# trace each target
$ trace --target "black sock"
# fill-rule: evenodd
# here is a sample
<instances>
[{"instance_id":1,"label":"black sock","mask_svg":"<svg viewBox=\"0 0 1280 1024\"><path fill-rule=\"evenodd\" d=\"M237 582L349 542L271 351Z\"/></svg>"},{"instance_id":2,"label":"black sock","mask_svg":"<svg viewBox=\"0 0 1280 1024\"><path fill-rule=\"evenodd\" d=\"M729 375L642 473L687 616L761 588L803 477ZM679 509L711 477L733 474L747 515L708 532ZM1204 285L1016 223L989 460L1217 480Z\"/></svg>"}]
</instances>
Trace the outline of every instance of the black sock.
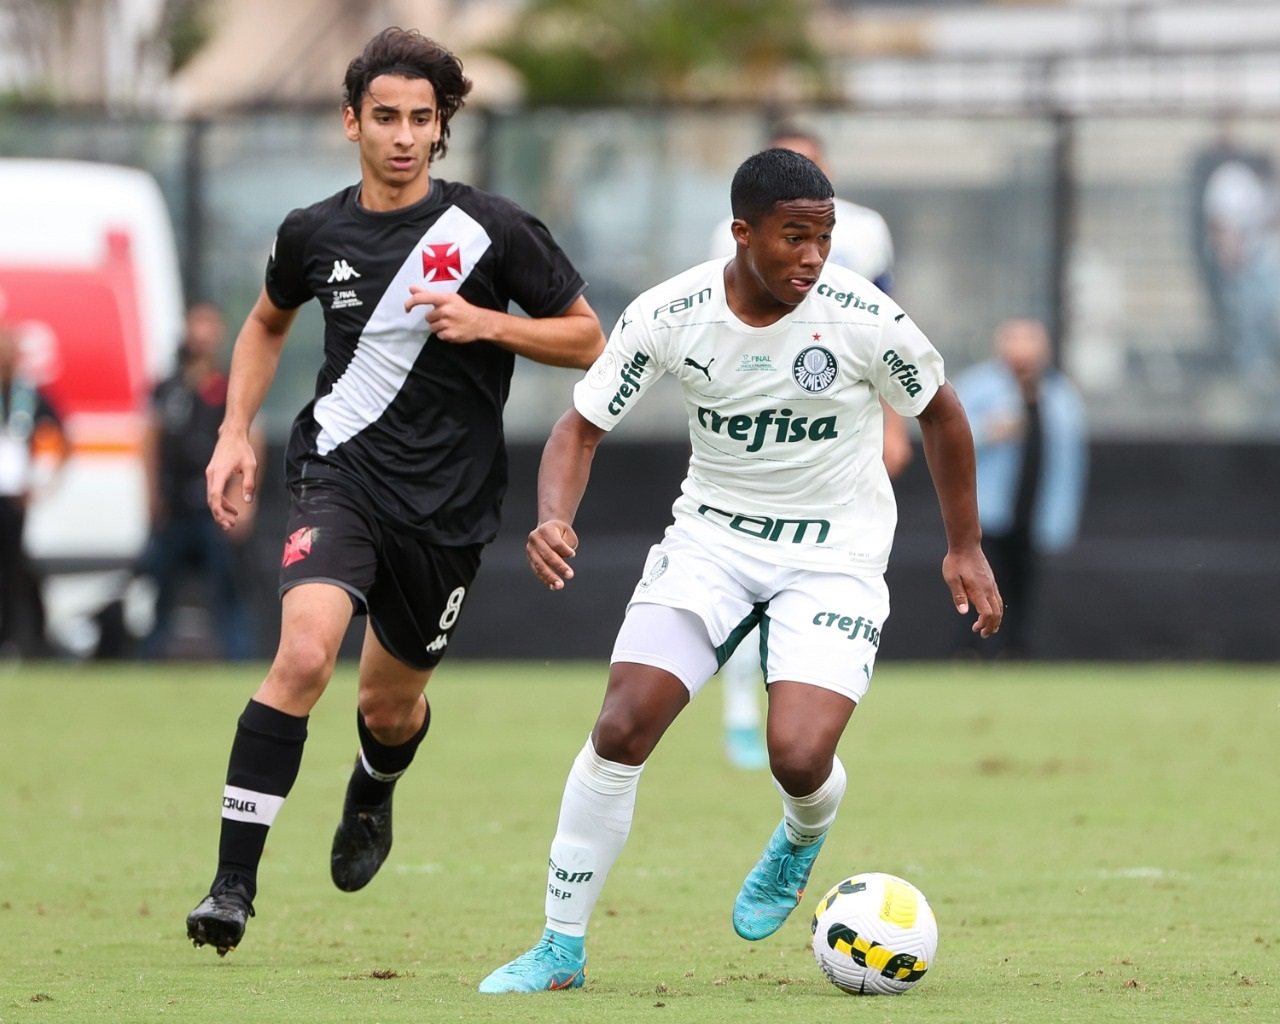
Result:
<instances>
[{"instance_id":1,"label":"black sock","mask_svg":"<svg viewBox=\"0 0 1280 1024\"><path fill-rule=\"evenodd\" d=\"M235 874L256 894L256 874L271 823L298 775L307 733L307 716L292 716L251 699L240 717L230 755L224 795L219 850L218 879Z\"/></svg>"},{"instance_id":2,"label":"black sock","mask_svg":"<svg viewBox=\"0 0 1280 1024\"><path fill-rule=\"evenodd\" d=\"M391 799L396 781L409 768L418 747L427 733L431 716L428 704L423 724L416 734L403 744L392 746L384 745L373 736L361 713L357 711L357 728L361 743L362 757L358 757L347 789L347 802L359 806L373 806ZM369 774L371 768L379 777Z\"/></svg>"}]
</instances>

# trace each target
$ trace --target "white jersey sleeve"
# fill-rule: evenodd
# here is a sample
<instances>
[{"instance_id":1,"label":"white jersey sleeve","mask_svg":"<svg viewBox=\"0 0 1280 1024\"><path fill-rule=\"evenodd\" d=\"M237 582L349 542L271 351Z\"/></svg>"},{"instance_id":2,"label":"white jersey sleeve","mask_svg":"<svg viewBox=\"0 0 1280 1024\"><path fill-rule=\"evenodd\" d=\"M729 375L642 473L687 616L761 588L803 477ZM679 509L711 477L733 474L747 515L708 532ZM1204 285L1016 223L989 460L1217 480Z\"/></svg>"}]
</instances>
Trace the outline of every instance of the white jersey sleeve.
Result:
<instances>
[{"instance_id":1,"label":"white jersey sleeve","mask_svg":"<svg viewBox=\"0 0 1280 1024\"><path fill-rule=\"evenodd\" d=\"M573 398L574 408L585 418L605 431L611 430L663 373L665 369L659 362L651 333L645 329L644 320L640 313L646 296L641 296L626 308L613 329L604 349L584 376L574 387Z\"/></svg>"},{"instance_id":2,"label":"white jersey sleeve","mask_svg":"<svg viewBox=\"0 0 1280 1024\"><path fill-rule=\"evenodd\" d=\"M912 320L891 300L886 300L877 356L870 364L869 375L879 393L892 408L901 415L915 417L928 405L944 381L944 366L942 357Z\"/></svg>"}]
</instances>

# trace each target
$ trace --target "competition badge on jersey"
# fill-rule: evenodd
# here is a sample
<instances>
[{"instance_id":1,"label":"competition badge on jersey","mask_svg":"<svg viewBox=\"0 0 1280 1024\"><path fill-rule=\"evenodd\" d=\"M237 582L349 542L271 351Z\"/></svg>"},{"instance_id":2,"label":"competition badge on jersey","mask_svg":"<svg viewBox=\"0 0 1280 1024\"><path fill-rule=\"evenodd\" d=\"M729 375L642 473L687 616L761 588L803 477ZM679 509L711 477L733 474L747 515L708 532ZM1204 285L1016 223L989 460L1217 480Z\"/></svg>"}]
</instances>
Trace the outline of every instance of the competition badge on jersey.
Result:
<instances>
[{"instance_id":1,"label":"competition badge on jersey","mask_svg":"<svg viewBox=\"0 0 1280 1024\"><path fill-rule=\"evenodd\" d=\"M597 358L588 372L586 378L591 388L602 389L613 386L617 378L617 360L613 353L606 350Z\"/></svg>"},{"instance_id":2,"label":"competition badge on jersey","mask_svg":"<svg viewBox=\"0 0 1280 1024\"><path fill-rule=\"evenodd\" d=\"M639 585L640 589L647 590L666 572L669 566L669 559L667 555L659 552L659 557L651 562L646 568L644 576Z\"/></svg>"},{"instance_id":3,"label":"competition badge on jersey","mask_svg":"<svg viewBox=\"0 0 1280 1024\"><path fill-rule=\"evenodd\" d=\"M802 389L811 394L818 394L828 389L835 381L838 371L838 363L833 354L823 346L811 345L802 350L797 356L792 365L792 377Z\"/></svg>"}]
</instances>

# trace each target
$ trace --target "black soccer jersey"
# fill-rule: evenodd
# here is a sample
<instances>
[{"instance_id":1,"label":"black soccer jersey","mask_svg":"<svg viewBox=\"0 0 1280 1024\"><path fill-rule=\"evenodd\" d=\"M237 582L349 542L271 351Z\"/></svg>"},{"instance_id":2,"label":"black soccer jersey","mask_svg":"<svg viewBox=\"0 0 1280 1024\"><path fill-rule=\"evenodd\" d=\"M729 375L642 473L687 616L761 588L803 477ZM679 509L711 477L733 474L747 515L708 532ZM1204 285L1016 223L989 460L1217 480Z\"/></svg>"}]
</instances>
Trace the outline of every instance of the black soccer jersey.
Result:
<instances>
[{"instance_id":1,"label":"black soccer jersey","mask_svg":"<svg viewBox=\"0 0 1280 1024\"><path fill-rule=\"evenodd\" d=\"M428 333L423 306L404 312L411 284L457 293L476 306L505 311L513 301L534 318L561 315L585 289L584 281L540 221L507 199L462 184L433 179L428 197L408 208L376 213L358 205L359 186L352 186L312 206L291 212L280 227L266 271L266 293L279 308L295 308L314 296L322 304L325 323L324 356L313 399L296 418L287 450L286 471L291 486L304 477L333 474L357 484L369 497L379 519L445 546L487 542L495 536L508 474L502 420L514 364L514 354L491 343L449 344Z\"/></svg>"}]
</instances>

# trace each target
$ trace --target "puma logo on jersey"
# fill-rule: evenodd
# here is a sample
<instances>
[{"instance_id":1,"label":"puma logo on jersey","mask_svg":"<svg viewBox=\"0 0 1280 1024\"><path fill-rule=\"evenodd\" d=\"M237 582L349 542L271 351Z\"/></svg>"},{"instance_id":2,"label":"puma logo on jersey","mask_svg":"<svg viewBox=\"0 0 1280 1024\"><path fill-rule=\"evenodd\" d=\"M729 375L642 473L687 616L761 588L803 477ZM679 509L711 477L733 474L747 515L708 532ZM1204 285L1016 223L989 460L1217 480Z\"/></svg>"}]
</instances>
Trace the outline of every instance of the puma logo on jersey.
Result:
<instances>
[{"instance_id":1,"label":"puma logo on jersey","mask_svg":"<svg viewBox=\"0 0 1280 1024\"><path fill-rule=\"evenodd\" d=\"M703 372L709 383L711 380L711 376L709 372L709 367L714 361L714 357L710 359L706 365L702 365L698 363L691 358L685 358L684 365L691 367Z\"/></svg>"},{"instance_id":2,"label":"puma logo on jersey","mask_svg":"<svg viewBox=\"0 0 1280 1024\"><path fill-rule=\"evenodd\" d=\"M328 283L340 282L344 283L350 280L360 278L361 274L351 267L347 260L338 259L334 261L333 268L328 279Z\"/></svg>"},{"instance_id":3,"label":"puma logo on jersey","mask_svg":"<svg viewBox=\"0 0 1280 1024\"><path fill-rule=\"evenodd\" d=\"M427 645L426 650L433 653L442 650L447 646L448 640L448 636L444 634L438 634L431 643Z\"/></svg>"}]
</instances>

